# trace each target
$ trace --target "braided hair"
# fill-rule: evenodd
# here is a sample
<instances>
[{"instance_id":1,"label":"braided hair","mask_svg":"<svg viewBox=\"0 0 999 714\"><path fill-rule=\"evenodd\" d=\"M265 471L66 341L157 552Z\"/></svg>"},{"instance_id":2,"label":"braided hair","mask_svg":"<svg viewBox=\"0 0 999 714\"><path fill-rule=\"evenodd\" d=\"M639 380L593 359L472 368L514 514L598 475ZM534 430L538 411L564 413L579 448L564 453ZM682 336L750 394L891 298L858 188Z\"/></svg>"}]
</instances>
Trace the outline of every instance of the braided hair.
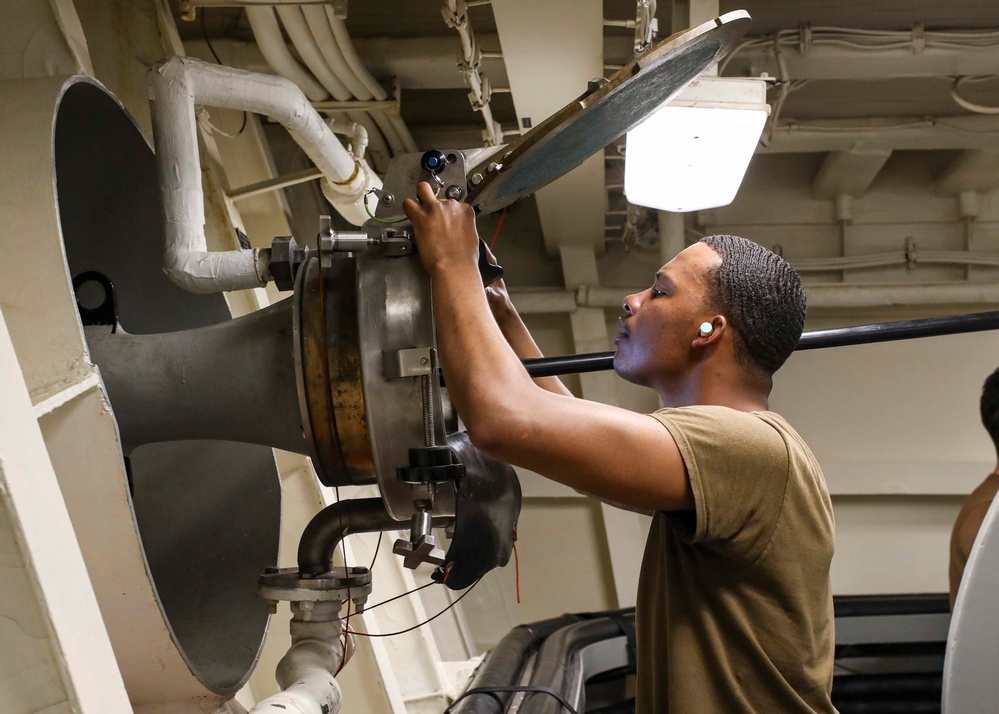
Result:
<instances>
[{"instance_id":1,"label":"braided hair","mask_svg":"<svg viewBox=\"0 0 999 714\"><path fill-rule=\"evenodd\" d=\"M721 257L721 264L707 273L708 301L725 316L734 329L736 354L741 363L772 376L794 350L802 333L806 309L806 295L798 274L782 257L750 240L732 235L713 235L701 239Z\"/></svg>"}]
</instances>

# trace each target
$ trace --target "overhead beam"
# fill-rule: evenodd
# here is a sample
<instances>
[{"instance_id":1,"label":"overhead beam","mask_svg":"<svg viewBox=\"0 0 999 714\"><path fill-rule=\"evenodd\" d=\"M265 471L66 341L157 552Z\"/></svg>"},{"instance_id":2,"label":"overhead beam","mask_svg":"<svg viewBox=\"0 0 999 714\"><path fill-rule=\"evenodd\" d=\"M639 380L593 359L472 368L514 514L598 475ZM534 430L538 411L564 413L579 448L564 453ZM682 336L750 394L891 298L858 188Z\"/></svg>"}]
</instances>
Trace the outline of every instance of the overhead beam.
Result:
<instances>
[{"instance_id":1,"label":"overhead beam","mask_svg":"<svg viewBox=\"0 0 999 714\"><path fill-rule=\"evenodd\" d=\"M943 117L876 117L870 118L811 120L781 119L768 146L758 146L757 153L787 153L848 151L860 149L867 150L954 150L995 148L999 134L999 115L964 115Z\"/></svg>"},{"instance_id":2,"label":"overhead beam","mask_svg":"<svg viewBox=\"0 0 999 714\"><path fill-rule=\"evenodd\" d=\"M943 195L955 195L967 192L986 193L999 184L999 149L964 151L952 162L936 181L934 187L936 192Z\"/></svg>"},{"instance_id":3,"label":"overhead beam","mask_svg":"<svg viewBox=\"0 0 999 714\"><path fill-rule=\"evenodd\" d=\"M534 127L586 91L588 80L603 77L603 3L599 0L494 0L491 4L501 44L513 101L523 130L526 119ZM557 254L559 245L586 246L602 252L604 241L604 212L606 205L603 156L598 153L572 171L538 191L536 197L545 245L549 254Z\"/></svg>"},{"instance_id":4,"label":"overhead beam","mask_svg":"<svg viewBox=\"0 0 999 714\"><path fill-rule=\"evenodd\" d=\"M804 55L796 47L782 45L782 56L789 76L796 80L881 80L911 77L943 77L992 75L996 73L995 55L991 49L947 49L928 47L917 53L908 47L876 50L851 48L840 45L834 46L813 45ZM728 63L725 69L725 76L757 76L762 72L781 77L771 42L764 46L747 48L737 53Z\"/></svg>"},{"instance_id":5,"label":"overhead beam","mask_svg":"<svg viewBox=\"0 0 999 714\"><path fill-rule=\"evenodd\" d=\"M820 199L834 199L843 195L858 198L864 195L892 153L889 149L861 149L857 150L831 152L825 158L811 186L813 198Z\"/></svg>"}]
</instances>

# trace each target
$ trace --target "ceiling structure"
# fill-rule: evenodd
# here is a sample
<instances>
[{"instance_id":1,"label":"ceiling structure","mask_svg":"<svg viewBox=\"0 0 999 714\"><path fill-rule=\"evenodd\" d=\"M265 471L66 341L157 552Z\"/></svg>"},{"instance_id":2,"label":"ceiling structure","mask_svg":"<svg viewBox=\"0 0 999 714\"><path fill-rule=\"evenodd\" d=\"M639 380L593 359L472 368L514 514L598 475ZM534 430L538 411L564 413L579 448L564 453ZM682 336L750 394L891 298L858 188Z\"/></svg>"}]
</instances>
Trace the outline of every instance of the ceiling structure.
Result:
<instances>
[{"instance_id":1,"label":"ceiling structure","mask_svg":"<svg viewBox=\"0 0 999 714\"><path fill-rule=\"evenodd\" d=\"M335 4L362 60L393 99L417 148L473 148L501 136L506 143L582 93L594 75L608 76L634 56L636 18L644 6L656 14L659 39L715 14L744 8L754 17L749 37L719 69L722 76L771 77L771 115L739 196L731 206L676 217L630 206L623 193L622 140L508 212L502 239L518 247L513 263L532 267L509 279L514 286L547 288L579 284L562 274L572 250L593 250L599 268L595 283L631 288L658 261L705 232L740 232L784 252L813 286L841 283L928 285L986 283L993 278L999 244L999 200L992 197L999 178L999 38L999 4L969 0L941 4L906 0L883 7L846 0L787 3L772 0L663 2L623 0L481 0L465 4L388 0ZM242 7L202 7L195 22L183 22L176 7L177 25L186 44L194 49L208 38L223 60L266 72L266 60L254 53L255 33ZM495 127L490 138L483 112L472 107L485 99ZM999 297L980 291L956 302L985 302ZM309 64L285 27L290 50L305 66ZM499 216L481 218L480 232L491 233ZM475 58L461 71L463 39ZM467 77L477 69L471 98Z\"/></svg>"}]
</instances>

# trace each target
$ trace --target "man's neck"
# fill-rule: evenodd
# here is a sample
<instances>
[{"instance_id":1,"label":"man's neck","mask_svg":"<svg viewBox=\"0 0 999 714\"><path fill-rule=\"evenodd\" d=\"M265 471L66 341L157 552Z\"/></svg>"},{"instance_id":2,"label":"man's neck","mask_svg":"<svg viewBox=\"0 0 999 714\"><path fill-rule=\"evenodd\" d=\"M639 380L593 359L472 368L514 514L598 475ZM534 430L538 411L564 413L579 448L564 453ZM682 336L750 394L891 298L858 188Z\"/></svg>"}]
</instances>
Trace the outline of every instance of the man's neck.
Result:
<instances>
[{"instance_id":1,"label":"man's neck","mask_svg":"<svg viewBox=\"0 0 999 714\"><path fill-rule=\"evenodd\" d=\"M664 385L657 390L662 404L667 407L676 407L700 405L722 406L744 412L765 411L769 409L768 392L744 383L740 380L728 380L714 379L708 380L692 378L681 382Z\"/></svg>"}]
</instances>

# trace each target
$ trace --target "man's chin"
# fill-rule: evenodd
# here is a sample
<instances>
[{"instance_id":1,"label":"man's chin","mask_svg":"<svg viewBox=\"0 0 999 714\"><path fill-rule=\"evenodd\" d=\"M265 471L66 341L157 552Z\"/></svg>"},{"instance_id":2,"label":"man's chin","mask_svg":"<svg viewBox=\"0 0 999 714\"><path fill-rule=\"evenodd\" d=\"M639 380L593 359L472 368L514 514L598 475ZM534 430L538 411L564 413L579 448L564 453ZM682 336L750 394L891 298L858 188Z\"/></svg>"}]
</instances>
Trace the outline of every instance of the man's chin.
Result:
<instances>
[{"instance_id":1,"label":"man's chin","mask_svg":"<svg viewBox=\"0 0 999 714\"><path fill-rule=\"evenodd\" d=\"M613 358L613 369L618 376L630 382L635 382L631 376L631 372L625 356L623 356L619 347Z\"/></svg>"}]
</instances>

